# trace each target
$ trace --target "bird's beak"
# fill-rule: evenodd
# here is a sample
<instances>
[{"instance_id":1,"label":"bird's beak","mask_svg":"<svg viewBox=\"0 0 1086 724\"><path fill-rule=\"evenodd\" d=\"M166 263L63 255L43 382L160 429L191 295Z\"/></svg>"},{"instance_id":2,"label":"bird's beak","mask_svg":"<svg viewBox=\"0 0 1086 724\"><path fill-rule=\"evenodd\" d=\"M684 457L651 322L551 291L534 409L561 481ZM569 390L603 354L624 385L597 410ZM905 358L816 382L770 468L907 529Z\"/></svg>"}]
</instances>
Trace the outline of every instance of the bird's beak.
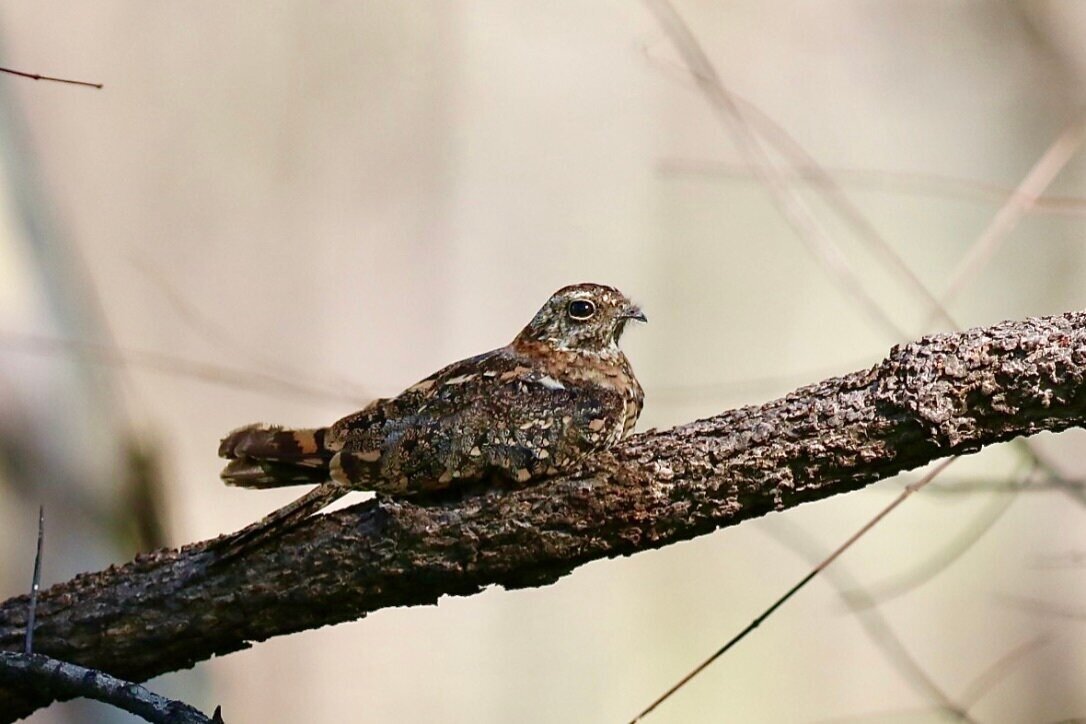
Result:
<instances>
[{"instance_id":1,"label":"bird's beak","mask_svg":"<svg viewBox=\"0 0 1086 724\"><path fill-rule=\"evenodd\" d=\"M639 321L644 323L647 322L647 318L641 309L635 305L629 305L622 315L623 319L630 319Z\"/></svg>"}]
</instances>

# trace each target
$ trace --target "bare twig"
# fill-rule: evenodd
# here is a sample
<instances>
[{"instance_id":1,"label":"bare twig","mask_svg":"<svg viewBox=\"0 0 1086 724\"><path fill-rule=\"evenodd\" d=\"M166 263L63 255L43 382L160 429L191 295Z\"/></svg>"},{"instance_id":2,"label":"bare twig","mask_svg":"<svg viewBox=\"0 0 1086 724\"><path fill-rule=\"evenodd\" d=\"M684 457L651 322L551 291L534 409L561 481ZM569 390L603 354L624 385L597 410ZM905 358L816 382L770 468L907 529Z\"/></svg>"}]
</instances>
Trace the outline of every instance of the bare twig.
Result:
<instances>
[{"instance_id":1,"label":"bare twig","mask_svg":"<svg viewBox=\"0 0 1086 724\"><path fill-rule=\"evenodd\" d=\"M977 493L1009 494L1063 491L1069 487L1081 491L1086 491L1086 481L1080 479L1063 481L1056 481L1047 475L1028 482L1017 480L1000 480L990 476L952 478L948 476L927 488L927 495L961 496L973 495Z\"/></svg>"},{"instance_id":2,"label":"bare twig","mask_svg":"<svg viewBox=\"0 0 1086 724\"><path fill-rule=\"evenodd\" d=\"M655 700L632 720L631 724L640 721L755 629L781 606L869 531L913 493L921 489L958 458L950 457L939 464L920 480L905 487L899 496L865 524L832 553L815 567L802 579L736 635L693 669Z\"/></svg>"},{"instance_id":3,"label":"bare twig","mask_svg":"<svg viewBox=\"0 0 1086 724\"><path fill-rule=\"evenodd\" d=\"M784 170L785 177L792 183L819 186L824 185L824 177L818 172L819 168L836 183L854 186L866 191L886 191L990 203L1002 203L1020 194L1017 189L977 180L927 173L817 165L794 166ZM660 172L668 175L714 179L751 179L755 173L747 164L733 162L675 158L663 161L657 166ZM1024 212L1029 214L1079 217L1086 216L1086 197L1048 195L1031 199L1019 197L1025 203Z\"/></svg>"},{"instance_id":4,"label":"bare twig","mask_svg":"<svg viewBox=\"0 0 1086 724\"><path fill-rule=\"evenodd\" d=\"M1086 566L1086 552L1074 550L1055 554L1039 555L1035 557L1031 567L1037 569L1059 570L1063 569L1078 568Z\"/></svg>"},{"instance_id":5,"label":"bare twig","mask_svg":"<svg viewBox=\"0 0 1086 724\"><path fill-rule=\"evenodd\" d=\"M1015 496L995 496L982 513L972 519L941 547L937 554L912 562L911 571L882 582L868 585L863 593L869 597L870 605L877 605L914 590L948 568L984 536L1009 508L1015 500ZM1030 462L1027 469L1018 475L1015 482L1022 487L1027 487L1036 475L1036 465Z\"/></svg>"},{"instance_id":6,"label":"bare twig","mask_svg":"<svg viewBox=\"0 0 1086 724\"><path fill-rule=\"evenodd\" d=\"M154 352L120 348L77 340L59 339L24 333L0 331L0 346L24 353L52 355L65 352L77 352L99 364L114 365L136 364L151 371L242 389L279 394L294 394L312 398L359 404L366 402L338 390L309 385L258 371L235 369Z\"/></svg>"},{"instance_id":7,"label":"bare twig","mask_svg":"<svg viewBox=\"0 0 1086 724\"><path fill-rule=\"evenodd\" d=\"M866 290L859 275L838 247L832 242L828 231L801 196L791 192L787 181L772 162L761 141L756 137L736 99L723 83L711 61L687 24L667 0L646 0L647 4L681 56L712 109L730 130L740 151L758 178L770 193L770 198L812 253L835 279L841 289L853 297L872 319L897 340L909 338L907 333L885 313Z\"/></svg>"},{"instance_id":8,"label":"bare twig","mask_svg":"<svg viewBox=\"0 0 1086 724\"><path fill-rule=\"evenodd\" d=\"M909 685L943 711L957 717L962 718L965 707L955 702L920 664L910 652L867 592L852 577L842 562L825 570L824 574L853 613L864 631L890 664ZM771 521L767 519L762 527L774 538L814 564L825 557L825 553L817 554L819 545L803 528L785 517Z\"/></svg>"},{"instance_id":9,"label":"bare twig","mask_svg":"<svg viewBox=\"0 0 1086 724\"><path fill-rule=\"evenodd\" d=\"M1015 666L1024 658L1050 643L1052 638L1048 635L1043 635L1017 646L999 659L977 676L966 688L962 697L968 708L975 706L992 688L1013 671Z\"/></svg>"},{"instance_id":10,"label":"bare twig","mask_svg":"<svg viewBox=\"0 0 1086 724\"><path fill-rule=\"evenodd\" d=\"M88 698L109 704L156 724L212 724L222 721L218 708L214 717L210 718L183 702L167 699L139 685L96 670L61 661L39 654L19 653L0 651L0 682L25 688L28 691L48 692L56 698Z\"/></svg>"},{"instance_id":11,"label":"bare twig","mask_svg":"<svg viewBox=\"0 0 1086 724\"><path fill-rule=\"evenodd\" d=\"M18 76L34 80L41 80L66 84L69 84L98 89L102 89L104 84L43 75L25 72L5 67L0 67L0 72Z\"/></svg>"},{"instance_id":12,"label":"bare twig","mask_svg":"<svg viewBox=\"0 0 1086 724\"><path fill-rule=\"evenodd\" d=\"M1031 440L1023 440L1015 443L1026 452L1030 458L1046 476L1050 486L1059 490L1080 505L1086 507L1086 488L1078 481L1068 478L1056 462L1051 459L1049 455Z\"/></svg>"},{"instance_id":13,"label":"bare twig","mask_svg":"<svg viewBox=\"0 0 1086 724\"><path fill-rule=\"evenodd\" d=\"M940 298L940 307L944 308L961 292L964 287L983 267L991 257L1005 237L1011 232L1037 199L1078 151L1086 134L1086 119L1077 118L1065 128L1044 154L1040 157L992 219L989 224L963 257L952 273L946 288ZM927 326L930 326L938 308L934 306Z\"/></svg>"},{"instance_id":14,"label":"bare twig","mask_svg":"<svg viewBox=\"0 0 1086 724\"><path fill-rule=\"evenodd\" d=\"M180 318L205 339L227 351L231 356L250 362L250 369L263 368L280 380L297 380L308 389L341 390L344 398L354 400L370 399L374 396L361 389L352 381L340 376L328 377L322 382L315 382L311 370L292 369L283 365L282 357L276 358L258 352L239 342L237 335L230 329L196 308L181 292L174 287L169 279L140 254L133 252L130 257L133 267L149 279L154 290L162 296Z\"/></svg>"},{"instance_id":15,"label":"bare twig","mask_svg":"<svg viewBox=\"0 0 1086 724\"><path fill-rule=\"evenodd\" d=\"M769 174L775 176L780 188L769 190L786 194L786 201L805 208L803 200L790 186L797 179L809 178L828 206L836 212L853 230L859 239L915 294L935 310L941 310L938 300L905 262L890 243L880 235L872 223L849 198L833 178L791 134L757 105L729 90L725 90L740 112L740 121L757 126L765 140L789 161L790 168L780 169L771 165L764 167L747 163L742 167L765 184ZM860 285L859 289L877 309L883 307ZM827 236L823 243L837 252L837 248ZM823 267L835 277L832 267L824 262ZM798 228L799 232L818 230ZM955 327L947 315L946 320ZM767 155L763 162L769 164ZM696 50L704 55L699 46ZM693 36L687 28L691 41Z\"/></svg>"},{"instance_id":16,"label":"bare twig","mask_svg":"<svg viewBox=\"0 0 1086 724\"><path fill-rule=\"evenodd\" d=\"M890 721L903 721L908 722L927 721L934 715L940 714L939 710L928 707L924 708L914 707L895 709L885 709L858 714L816 719L811 721L811 724L884 724Z\"/></svg>"},{"instance_id":17,"label":"bare twig","mask_svg":"<svg viewBox=\"0 0 1086 724\"><path fill-rule=\"evenodd\" d=\"M44 533L44 507L40 506L39 511L36 553L34 564L32 582L29 599L24 647L24 653L29 654L33 653L33 640L38 596L40 588Z\"/></svg>"},{"instance_id":18,"label":"bare twig","mask_svg":"<svg viewBox=\"0 0 1086 724\"><path fill-rule=\"evenodd\" d=\"M998 597L1003 603L1038 616L1060 618L1079 621L1086 621L1086 609L1063 606L1039 599L1023 596L1005 594Z\"/></svg>"},{"instance_id":19,"label":"bare twig","mask_svg":"<svg viewBox=\"0 0 1086 724\"><path fill-rule=\"evenodd\" d=\"M804 168L817 180L816 188L827 205L843 219L856 235L893 275L899 278L908 289L924 303L931 306L934 317L941 317L952 330L958 328L944 307L898 253L894 247L888 242L821 165L787 130L751 101L736 95L737 102L751 122L757 125L766 139L786 157L790 159L793 170Z\"/></svg>"}]
</instances>

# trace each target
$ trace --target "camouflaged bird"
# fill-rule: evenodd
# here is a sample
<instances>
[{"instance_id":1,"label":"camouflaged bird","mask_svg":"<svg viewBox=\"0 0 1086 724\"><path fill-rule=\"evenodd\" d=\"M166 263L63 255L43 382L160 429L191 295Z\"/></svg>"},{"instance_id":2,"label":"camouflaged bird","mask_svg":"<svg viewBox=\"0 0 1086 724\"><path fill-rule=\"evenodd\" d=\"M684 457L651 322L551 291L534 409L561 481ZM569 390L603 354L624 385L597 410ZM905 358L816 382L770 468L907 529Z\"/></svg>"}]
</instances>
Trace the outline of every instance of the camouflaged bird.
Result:
<instances>
[{"instance_id":1,"label":"camouflaged bird","mask_svg":"<svg viewBox=\"0 0 1086 724\"><path fill-rule=\"evenodd\" d=\"M610 448L632 430L642 409L643 392L618 344L629 320L647 321L642 311L614 287L585 283L566 287L556 292L509 345L449 365L392 398L381 399L325 428L296 430L254 424L232 432L221 443L219 455L231 460L221 474L226 484L257 489L320 482L310 493L227 539L224 546L237 554L296 524L351 490L372 490L381 495L402 496L442 490L461 483L496 476L521 484L564 471L591 454Z\"/></svg>"}]
</instances>

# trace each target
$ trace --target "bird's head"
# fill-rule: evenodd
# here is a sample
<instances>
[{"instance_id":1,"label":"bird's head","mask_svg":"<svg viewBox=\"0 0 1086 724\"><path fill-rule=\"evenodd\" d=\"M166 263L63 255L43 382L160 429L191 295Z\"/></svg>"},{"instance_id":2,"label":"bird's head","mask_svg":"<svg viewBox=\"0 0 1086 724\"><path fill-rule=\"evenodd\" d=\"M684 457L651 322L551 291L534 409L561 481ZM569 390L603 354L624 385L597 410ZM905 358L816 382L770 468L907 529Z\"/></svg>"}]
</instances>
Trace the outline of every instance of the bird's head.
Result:
<instances>
[{"instance_id":1,"label":"bird's head","mask_svg":"<svg viewBox=\"0 0 1086 724\"><path fill-rule=\"evenodd\" d=\"M617 348L617 343L629 321L647 321L643 312L620 291L610 286L590 283L583 283L565 287L555 292L514 341L514 346L521 344L543 344L553 349L592 352L603 352Z\"/></svg>"}]
</instances>

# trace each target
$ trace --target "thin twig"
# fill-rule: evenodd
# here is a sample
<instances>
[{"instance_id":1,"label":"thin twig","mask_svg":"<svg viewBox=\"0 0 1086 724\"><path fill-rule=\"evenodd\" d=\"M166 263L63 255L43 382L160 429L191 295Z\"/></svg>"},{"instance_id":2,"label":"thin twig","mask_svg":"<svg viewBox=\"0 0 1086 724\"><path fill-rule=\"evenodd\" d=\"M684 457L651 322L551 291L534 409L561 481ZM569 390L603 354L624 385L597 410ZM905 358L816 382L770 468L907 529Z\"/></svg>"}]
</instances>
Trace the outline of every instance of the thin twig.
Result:
<instances>
[{"instance_id":1,"label":"thin twig","mask_svg":"<svg viewBox=\"0 0 1086 724\"><path fill-rule=\"evenodd\" d=\"M908 684L942 710L959 718L965 718L965 707L954 701L936 682L912 655L867 591L862 588L849 573L843 562L824 571L825 576L852 612L864 631L890 664ZM786 516L764 521L762 528L778 541L806 559L812 559L811 564L817 563L826 554L817 552L820 546L803 528Z\"/></svg>"},{"instance_id":2,"label":"thin twig","mask_svg":"<svg viewBox=\"0 0 1086 724\"><path fill-rule=\"evenodd\" d=\"M996 597L1004 603L1027 612L1040 616L1061 618L1080 621L1086 621L1086 609L1079 609L1063 606L1039 599L1023 596L1004 594Z\"/></svg>"},{"instance_id":3,"label":"thin twig","mask_svg":"<svg viewBox=\"0 0 1086 724\"><path fill-rule=\"evenodd\" d=\"M862 592L871 599L868 605L875 606L914 590L948 568L958 560L1000 520L1015 500L1015 496L993 496L986 509L974 517L940 548L937 554L922 558L911 564L910 569L892 578L868 585ZM1037 473L1037 465L1029 461L1027 469L1014 478L1020 490L1029 485ZM860 591L849 591L850 595Z\"/></svg>"},{"instance_id":4,"label":"thin twig","mask_svg":"<svg viewBox=\"0 0 1086 724\"><path fill-rule=\"evenodd\" d=\"M852 228L857 237L881 260L884 266L901 280L916 295L933 310L933 316L942 317L950 328L958 329L945 308L895 249L878 231L874 225L852 201L819 163L787 130L751 101L733 94L738 105L752 122L757 124L765 138L783 155L791 159L793 169L806 168L818 181L816 188L827 205Z\"/></svg>"},{"instance_id":5,"label":"thin twig","mask_svg":"<svg viewBox=\"0 0 1086 724\"><path fill-rule=\"evenodd\" d=\"M975 678L966 688L962 695L963 700L969 709L975 706L989 691L1012 671L1015 664L1025 657L1051 643L1051 637L1047 634L1036 638L1016 647L1003 656Z\"/></svg>"},{"instance_id":6,"label":"thin twig","mask_svg":"<svg viewBox=\"0 0 1086 724\"><path fill-rule=\"evenodd\" d=\"M736 99L725 86L715 68L690 28L667 0L646 0L647 4L679 53L711 107L730 130L740 152L769 192L771 199L815 257L836 280L842 289L856 300L869 316L895 339L908 339L907 333L889 317L865 289L860 276L839 248L833 243L827 230L805 201L797 194L791 193L787 183L771 160L760 139L756 137Z\"/></svg>"},{"instance_id":7,"label":"thin twig","mask_svg":"<svg viewBox=\"0 0 1086 724\"><path fill-rule=\"evenodd\" d=\"M941 304L944 308L960 293L969 280L977 274L992 256L1002 241L1015 227L1033 204L1077 152L1086 136L1086 119L1078 118L1069 124L1033 166L991 220L989 224L963 257L952 273L946 288L940 298ZM927 326L930 326L938 311L933 307Z\"/></svg>"},{"instance_id":8,"label":"thin twig","mask_svg":"<svg viewBox=\"0 0 1086 724\"><path fill-rule=\"evenodd\" d=\"M1030 567L1036 569L1059 570L1086 566L1086 552L1080 551L1069 551L1061 553L1035 556Z\"/></svg>"},{"instance_id":9,"label":"thin twig","mask_svg":"<svg viewBox=\"0 0 1086 724\"><path fill-rule=\"evenodd\" d=\"M49 76L25 72L5 67L0 67L0 72L18 76L34 80L41 80L60 83L76 85L98 89L102 89L104 87L102 83L97 83Z\"/></svg>"},{"instance_id":10,"label":"thin twig","mask_svg":"<svg viewBox=\"0 0 1086 724\"><path fill-rule=\"evenodd\" d=\"M779 191L788 193L793 204L803 205L802 199L787 185L797 178L809 178L814 189L819 192L824 202L850 226L861 241L898 277L931 308L942 312L950 326L954 327L953 322L941 307L938 300L891 245L844 192L825 168L782 126L757 105L729 89L725 89L741 115L741 122L757 125L765 141L788 160L791 168L782 170L772 165L767 171L775 174L782 187ZM761 167L750 165L749 160L744 168L764 183L766 178L759 173ZM873 298L870 302L881 309L881 305Z\"/></svg>"},{"instance_id":11,"label":"thin twig","mask_svg":"<svg viewBox=\"0 0 1086 724\"><path fill-rule=\"evenodd\" d=\"M903 721L907 722L928 721L932 720L932 716L941 712L928 707L924 708L908 707L909 708L887 709L866 712L866 713L823 718L811 720L810 724L884 724L889 721Z\"/></svg>"},{"instance_id":12,"label":"thin twig","mask_svg":"<svg viewBox=\"0 0 1086 724\"><path fill-rule=\"evenodd\" d=\"M944 477L939 483L928 486L927 495L958 496L980 493L1009 494L1063 491L1069 487L1081 491L1086 491L1086 481L1079 479L1067 481L1057 481L1048 476L1041 477L1031 482L1025 482L1013 480L994 480L992 475L966 478L960 477L956 478Z\"/></svg>"},{"instance_id":13,"label":"thin twig","mask_svg":"<svg viewBox=\"0 0 1086 724\"><path fill-rule=\"evenodd\" d=\"M920 480L905 487L896 499L884 508L813 569L802 579L736 635L667 690L632 720L631 724L641 721L646 716L754 630L788 600L834 561L911 495L924 487L958 458L956 456L948 458L939 464Z\"/></svg>"},{"instance_id":14,"label":"thin twig","mask_svg":"<svg viewBox=\"0 0 1086 724\"><path fill-rule=\"evenodd\" d=\"M340 376L322 381L313 380L311 371L294 369L284 366L282 356L275 357L259 353L239 341L233 330L207 315L186 299L184 295L172 285L166 274L161 273L153 264L134 251L130 258L133 267L148 278L154 291L160 294L182 320L206 340L228 351L232 356L247 361L252 369L263 368L282 380L296 380L308 386L331 390L341 390L353 400L369 399L374 396L361 389L353 382Z\"/></svg>"},{"instance_id":15,"label":"thin twig","mask_svg":"<svg viewBox=\"0 0 1086 724\"><path fill-rule=\"evenodd\" d=\"M304 384L263 372L230 368L186 359L149 351L118 348L77 340L51 338L38 335L0 331L0 346L31 354L56 354L60 352L78 352L97 363L113 365L136 364L152 371L243 389L280 394L299 394L307 397L359 404L366 402L341 391Z\"/></svg>"},{"instance_id":16,"label":"thin twig","mask_svg":"<svg viewBox=\"0 0 1086 724\"><path fill-rule=\"evenodd\" d=\"M39 654L23 654L0 650L0 681L33 690L47 690L63 698L83 697L107 703L151 722L166 724L210 724L223 721L217 708L215 718L209 718L190 705L161 696L135 683L123 680L101 671L58 660Z\"/></svg>"},{"instance_id":17,"label":"thin twig","mask_svg":"<svg viewBox=\"0 0 1086 724\"><path fill-rule=\"evenodd\" d=\"M1078 481L1068 478L1058 466L1034 441L1024 439L1016 442L1020 447L1024 449L1040 470L1044 472L1052 486L1062 492L1080 505L1086 506L1086 489Z\"/></svg>"},{"instance_id":18,"label":"thin twig","mask_svg":"<svg viewBox=\"0 0 1086 724\"><path fill-rule=\"evenodd\" d=\"M40 588L44 532L44 506L39 506L39 512L37 542L31 589L29 599L24 648L24 653L29 654L33 653L33 640L37 605Z\"/></svg>"},{"instance_id":19,"label":"thin twig","mask_svg":"<svg viewBox=\"0 0 1086 724\"><path fill-rule=\"evenodd\" d=\"M1003 203L1019 194L1017 189L977 180L936 174L878 169L818 165L835 183L858 187L862 191L886 192L932 196L938 198L953 198L984 203ZM674 158L663 161L656 166L660 173L672 176L698 177L715 180L726 179L751 179L755 174L749 165L729 161ZM1025 210L1029 215L1086 216L1086 197L1045 195L1031 199ZM816 166L802 165L783 170L785 176L791 183L820 186L824 183L821 174L816 172Z\"/></svg>"}]
</instances>

